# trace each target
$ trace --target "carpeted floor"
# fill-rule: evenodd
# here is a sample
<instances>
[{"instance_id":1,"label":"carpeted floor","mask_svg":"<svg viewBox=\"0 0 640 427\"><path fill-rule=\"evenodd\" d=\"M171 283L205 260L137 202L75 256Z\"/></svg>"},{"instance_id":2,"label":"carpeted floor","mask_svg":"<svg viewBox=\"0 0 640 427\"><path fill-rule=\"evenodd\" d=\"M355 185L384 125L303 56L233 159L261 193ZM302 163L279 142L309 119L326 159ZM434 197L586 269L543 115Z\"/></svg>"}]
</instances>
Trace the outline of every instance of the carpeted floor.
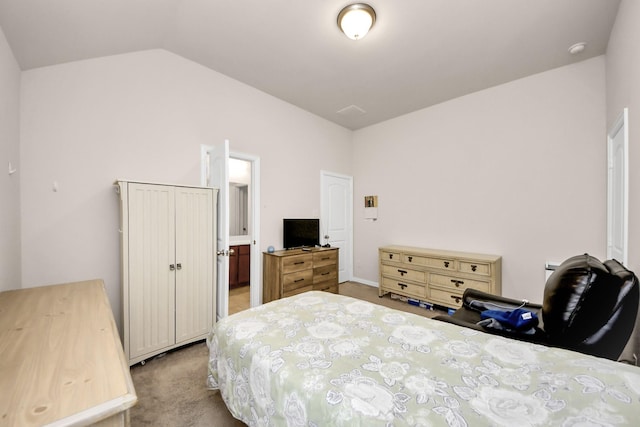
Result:
<instances>
[{"instance_id":1,"label":"carpeted floor","mask_svg":"<svg viewBox=\"0 0 640 427\"><path fill-rule=\"evenodd\" d=\"M139 402L130 411L132 427L143 426L166 427L223 427L246 426L231 416L218 392L207 390L205 386L207 373L208 349L203 341L198 343L169 352L165 355L148 360L144 365L137 364L130 369Z\"/></svg>"},{"instance_id":2,"label":"carpeted floor","mask_svg":"<svg viewBox=\"0 0 640 427\"><path fill-rule=\"evenodd\" d=\"M130 368L139 403L130 410L132 427L143 426L168 427L223 427L246 426L231 416L218 392L207 390L205 386L207 370L208 349L203 341L148 360L144 365L138 364ZM340 283L340 294L346 295L379 304L429 317L443 313L438 311L432 311L410 305L404 302L390 299L389 295L379 298L377 288L353 282Z\"/></svg>"}]
</instances>

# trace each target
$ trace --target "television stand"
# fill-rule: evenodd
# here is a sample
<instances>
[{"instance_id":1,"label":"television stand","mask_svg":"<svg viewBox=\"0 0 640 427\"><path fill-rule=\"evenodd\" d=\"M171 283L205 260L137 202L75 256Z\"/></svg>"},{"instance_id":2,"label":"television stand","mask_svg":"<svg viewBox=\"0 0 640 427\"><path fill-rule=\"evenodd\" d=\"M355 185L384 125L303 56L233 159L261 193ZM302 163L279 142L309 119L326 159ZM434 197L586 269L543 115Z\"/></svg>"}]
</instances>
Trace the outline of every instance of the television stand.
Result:
<instances>
[{"instance_id":1,"label":"television stand","mask_svg":"<svg viewBox=\"0 0 640 427\"><path fill-rule=\"evenodd\" d=\"M264 303L312 290L317 290L338 293L338 248L307 247L303 248L283 250L271 253L263 252L263 303Z\"/></svg>"}]
</instances>

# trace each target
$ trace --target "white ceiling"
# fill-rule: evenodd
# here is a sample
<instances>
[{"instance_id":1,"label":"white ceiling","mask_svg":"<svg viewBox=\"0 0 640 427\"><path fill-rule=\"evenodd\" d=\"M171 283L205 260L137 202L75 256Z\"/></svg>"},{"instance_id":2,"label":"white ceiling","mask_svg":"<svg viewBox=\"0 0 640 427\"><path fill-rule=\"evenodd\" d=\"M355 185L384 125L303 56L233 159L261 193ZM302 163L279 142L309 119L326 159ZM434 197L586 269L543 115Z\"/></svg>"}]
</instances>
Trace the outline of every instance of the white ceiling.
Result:
<instances>
[{"instance_id":1,"label":"white ceiling","mask_svg":"<svg viewBox=\"0 0 640 427\"><path fill-rule=\"evenodd\" d=\"M620 0L369 0L377 14L377 22L366 38L356 41L348 39L337 29L336 16L350 0L0 0L0 24L22 70L90 58L162 47L350 129L360 128L466 94L529 75L604 54ZM578 42L587 42L587 48L582 54L571 56L567 47Z\"/></svg>"}]
</instances>

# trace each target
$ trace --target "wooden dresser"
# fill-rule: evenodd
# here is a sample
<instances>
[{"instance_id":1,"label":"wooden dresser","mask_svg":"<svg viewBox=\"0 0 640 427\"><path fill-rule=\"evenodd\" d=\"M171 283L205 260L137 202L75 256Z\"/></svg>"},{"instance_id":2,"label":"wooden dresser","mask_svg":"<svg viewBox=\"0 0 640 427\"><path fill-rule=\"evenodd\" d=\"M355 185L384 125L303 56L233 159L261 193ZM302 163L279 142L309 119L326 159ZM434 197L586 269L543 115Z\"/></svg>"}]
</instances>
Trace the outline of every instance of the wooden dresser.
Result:
<instances>
[{"instance_id":1,"label":"wooden dresser","mask_svg":"<svg viewBox=\"0 0 640 427\"><path fill-rule=\"evenodd\" d=\"M338 293L338 248L315 248L307 250L298 249L277 251L272 253L263 252L263 303L290 296L312 290L317 290Z\"/></svg>"},{"instance_id":2,"label":"wooden dresser","mask_svg":"<svg viewBox=\"0 0 640 427\"><path fill-rule=\"evenodd\" d=\"M501 296L501 257L495 255L428 249L403 246L388 246L379 248L379 297L389 292L447 307L457 308L461 306L462 296L466 288L473 288Z\"/></svg>"},{"instance_id":3,"label":"wooden dresser","mask_svg":"<svg viewBox=\"0 0 640 427\"><path fill-rule=\"evenodd\" d=\"M129 425L129 409L138 401L102 279L82 282L6 291L0 294L0 426L83 426L93 424L101 426L118 426Z\"/></svg>"}]
</instances>

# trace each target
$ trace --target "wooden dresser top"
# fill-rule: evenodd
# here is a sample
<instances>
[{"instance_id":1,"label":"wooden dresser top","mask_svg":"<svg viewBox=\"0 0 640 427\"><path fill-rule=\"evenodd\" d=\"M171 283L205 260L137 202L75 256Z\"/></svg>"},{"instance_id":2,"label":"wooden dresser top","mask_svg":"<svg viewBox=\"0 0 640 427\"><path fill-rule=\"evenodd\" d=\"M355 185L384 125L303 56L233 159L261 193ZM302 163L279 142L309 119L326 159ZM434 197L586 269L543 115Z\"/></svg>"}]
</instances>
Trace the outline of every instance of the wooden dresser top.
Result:
<instances>
[{"instance_id":1,"label":"wooden dresser top","mask_svg":"<svg viewBox=\"0 0 640 427\"><path fill-rule=\"evenodd\" d=\"M0 294L0 426L70 425L84 425L105 419L134 405L137 399L102 279L82 282L6 291Z\"/></svg>"},{"instance_id":2,"label":"wooden dresser top","mask_svg":"<svg viewBox=\"0 0 640 427\"><path fill-rule=\"evenodd\" d=\"M267 252L263 252L263 254L271 256L282 257L309 254L322 252L327 251L333 251L338 250L338 247L331 247L327 248L323 247L311 247L309 248L301 249L299 248L295 249L281 250L275 251L271 253Z\"/></svg>"}]
</instances>

